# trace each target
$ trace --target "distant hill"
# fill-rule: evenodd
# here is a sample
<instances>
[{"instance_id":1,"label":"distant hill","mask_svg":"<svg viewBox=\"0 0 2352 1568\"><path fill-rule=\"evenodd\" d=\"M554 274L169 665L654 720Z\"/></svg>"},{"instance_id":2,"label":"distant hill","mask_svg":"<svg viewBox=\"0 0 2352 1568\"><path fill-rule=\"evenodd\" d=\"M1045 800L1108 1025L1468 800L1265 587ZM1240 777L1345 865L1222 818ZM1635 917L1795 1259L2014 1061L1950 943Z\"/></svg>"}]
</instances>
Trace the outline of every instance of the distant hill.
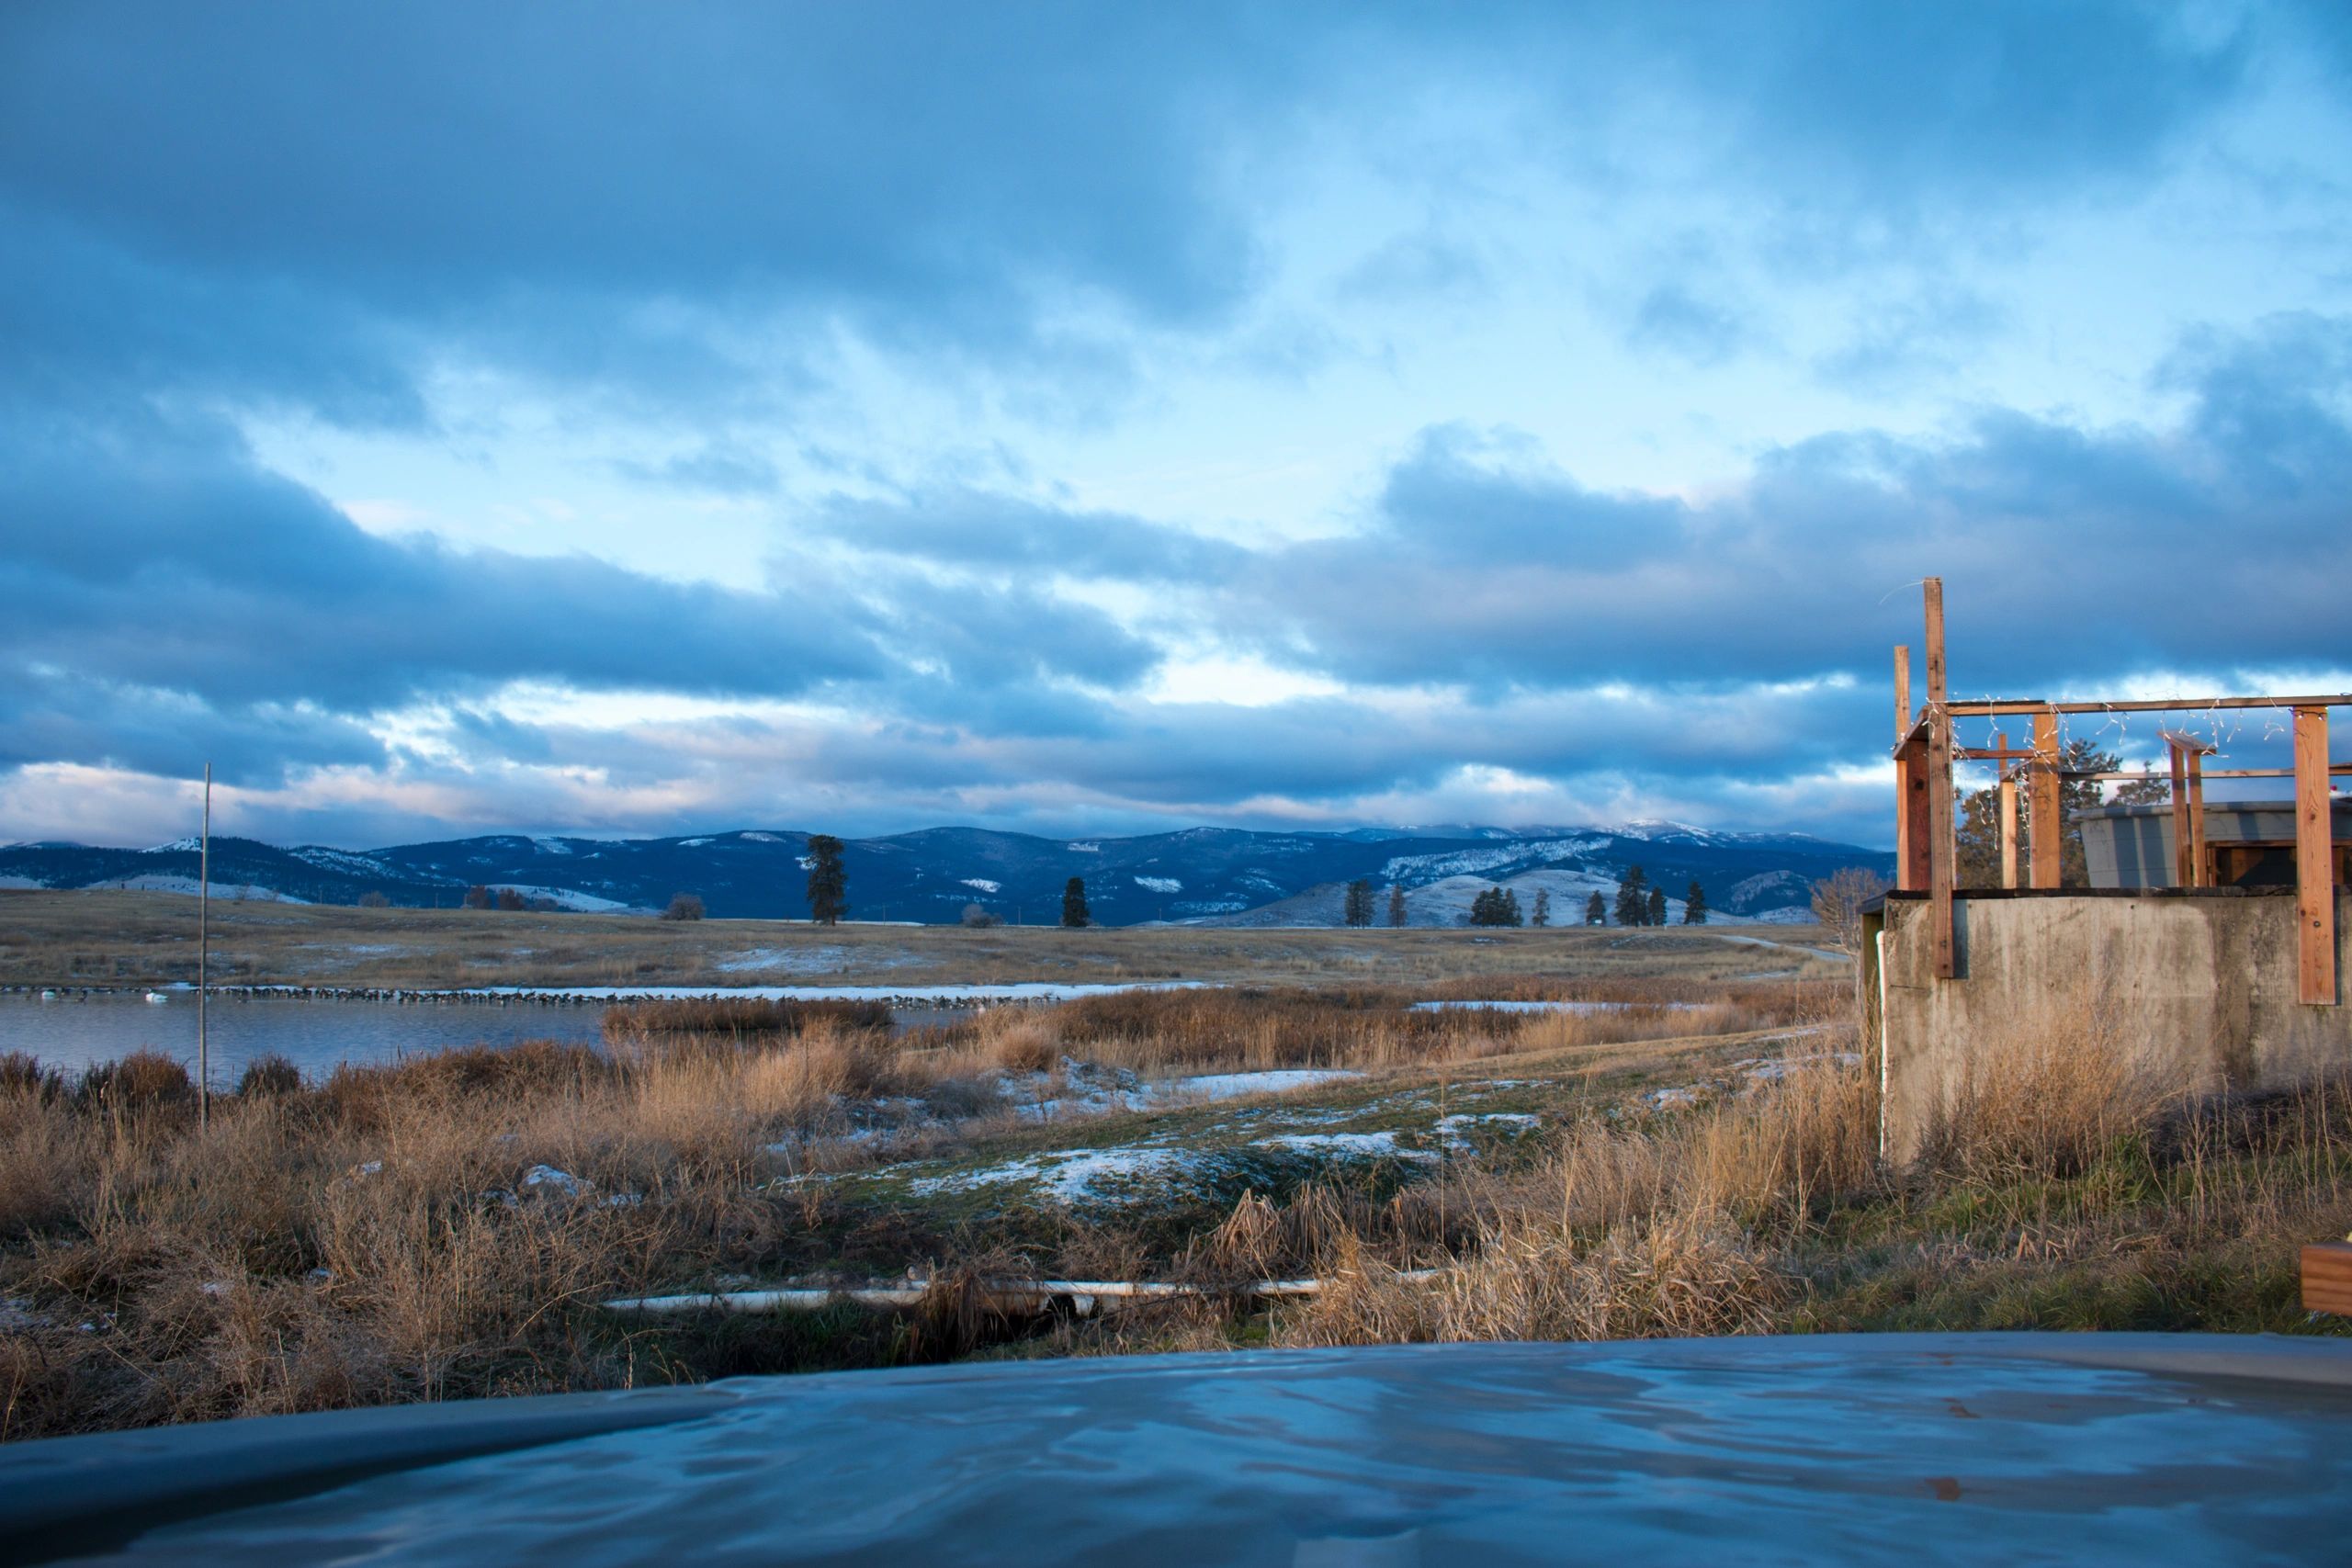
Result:
<instances>
[{"instance_id":1,"label":"distant hill","mask_svg":"<svg viewBox=\"0 0 2352 1568\"><path fill-rule=\"evenodd\" d=\"M1725 919L1805 919L1809 883L1848 865L1891 872L1891 854L1801 836L1726 832L1640 821L1615 828L1444 828L1280 833L1209 827L1140 837L1062 840L966 828L939 828L846 842L853 918L952 923L970 903L1023 923L1053 923L1068 877L1083 876L1095 919L1118 926L1159 920L1237 926L1339 925L1345 883L1370 878L1385 923L1386 888L1402 885L1413 925L1462 924L1475 893L1494 882L1516 887L1525 907L1538 886L1550 888L1555 923L1577 922L1591 891L1611 897L1627 866L1636 864L1668 893L1677 920L1685 886L1695 878ZM211 849L213 894L352 905L374 892L401 906L453 908L469 885L504 886L579 911L657 910L677 891L700 895L712 917L806 918L804 831L750 829L682 838L620 840L503 835L355 851L216 837ZM185 840L138 851L51 842L0 847L0 887L142 887L192 893L199 872L196 843Z\"/></svg>"}]
</instances>

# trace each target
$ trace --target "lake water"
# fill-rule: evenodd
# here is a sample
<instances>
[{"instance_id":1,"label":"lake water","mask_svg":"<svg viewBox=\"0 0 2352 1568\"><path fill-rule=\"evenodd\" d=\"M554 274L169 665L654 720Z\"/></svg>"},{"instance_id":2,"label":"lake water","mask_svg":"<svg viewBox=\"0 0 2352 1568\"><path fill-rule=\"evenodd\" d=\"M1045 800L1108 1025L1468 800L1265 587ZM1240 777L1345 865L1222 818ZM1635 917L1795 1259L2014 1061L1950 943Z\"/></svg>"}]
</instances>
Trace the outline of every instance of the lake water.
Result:
<instances>
[{"instance_id":1,"label":"lake water","mask_svg":"<svg viewBox=\"0 0 2352 1568\"><path fill-rule=\"evenodd\" d=\"M559 1004L504 998L495 1002L397 1002L232 993L214 993L207 1020L212 1082L219 1088L233 1088L249 1061L273 1053L288 1058L315 1082L344 1063L376 1064L469 1044L507 1046L535 1039L589 1044L600 1043L603 1005ZM148 1003L140 992L61 993L58 1000L42 1002L36 994L0 995L0 1052L24 1051L71 1073L147 1048L196 1066L198 1007L192 991L170 990L164 1004ZM969 1017L968 1011L942 1009L895 1010L893 1019L899 1029Z\"/></svg>"}]
</instances>

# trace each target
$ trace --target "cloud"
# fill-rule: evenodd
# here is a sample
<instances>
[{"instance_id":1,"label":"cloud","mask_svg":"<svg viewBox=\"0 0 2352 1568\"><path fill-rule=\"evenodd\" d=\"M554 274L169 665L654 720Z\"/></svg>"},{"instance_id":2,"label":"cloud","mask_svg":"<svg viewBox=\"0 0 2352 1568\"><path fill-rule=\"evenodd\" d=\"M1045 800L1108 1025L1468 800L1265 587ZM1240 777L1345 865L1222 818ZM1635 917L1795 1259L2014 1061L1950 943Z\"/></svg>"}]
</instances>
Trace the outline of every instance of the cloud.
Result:
<instances>
[{"instance_id":1,"label":"cloud","mask_svg":"<svg viewBox=\"0 0 2352 1568\"><path fill-rule=\"evenodd\" d=\"M365 532L311 491L254 468L233 438L213 426L152 420L121 430L0 428L0 595L12 608L0 628L0 662L66 668L86 680L187 694L221 705L310 704L352 715L526 679L559 680L572 687L782 695L883 671L869 616L817 581L764 595L654 579L582 556L536 557L447 547L427 534L391 538Z\"/></svg>"}]
</instances>

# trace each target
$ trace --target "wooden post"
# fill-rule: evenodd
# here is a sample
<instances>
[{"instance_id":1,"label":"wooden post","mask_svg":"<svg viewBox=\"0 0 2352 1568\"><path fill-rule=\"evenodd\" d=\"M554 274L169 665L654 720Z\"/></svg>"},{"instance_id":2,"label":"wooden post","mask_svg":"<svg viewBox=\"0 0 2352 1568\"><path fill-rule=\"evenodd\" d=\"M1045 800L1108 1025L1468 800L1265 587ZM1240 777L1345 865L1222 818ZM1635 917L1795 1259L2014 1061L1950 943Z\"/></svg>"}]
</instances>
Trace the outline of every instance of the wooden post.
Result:
<instances>
[{"instance_id":1,"label":"wooden post","mask_svg":"<svg viewBox=\"0 0 2352 1568\"><path fill-rule=\"evenodd\" d=\"M198 1005L198 1086L200 1132L209 1130L209 1092L208 1021L209 869L209 815L211 790L211 765L207 761L204 772L202 821L200 842L198 908L199 919Z\"/></svg>"},{"instance_id":2,"label":"wooden post","mask_svg":"<svg viewBox=\"0 0 2352 1568\"><path fill-rule=\"evenodd\" d=\"M1998 784L1999 835L2003 888L2013 889L2018 886L2018 804L2016 776L2012 768L2005 762L1999 765ZM1996 750L2007 750L2007 739L2005 732L1996 732Z\"/></svg>"},{"instance_id":3,"label":"wooden post","mask_svg":"<svg viewBox=\"0 0 2352 1568\"><path fill-rule=\"evenodd\" d=\"M1942 584L1939 577L1929 577L1924 582L1928 736L1928 858L1931 933L1936 977L1949 980L1957 975L1953 899L1956 853L1951 772L1951 719L1948 711Z\"/></svg>"},{"instance_id":4,"label":"wooden post","mask_svg":"<svg viewBox=\"0 0 2352 1568\"><path fill-rule=\"evenodd\" d=\"M1906 742L1897 752L1897 887L1905 891L1926 892L1931 881L1928 861L1930 821L1928 778L1928 748L1925 739Z\"/></svg>"},{"instance_id":5,"label":"wooden post","mask_svg":"<svg viewBox=\"0 0 2352 1568\"><path fill-rule=\"evenodd\" d=\"M2055 771L2059 761L2056 714L2044 711L2033 715L2035 760L2030 779L2030 886L2052 890L2061 885L2063 860L2063 812L2060 780Z\"/></svg>"},{"instance_id":6,"label":"wooden post","mask_svg":"<svg viewBox=\"0 0 2352 1568\"><path fill-rule=\"evenodd\" d=\"M2296 851L2300 999L2304 1004L2332 1006L2336 1002L2335 904L2331 806L2328 788L2328 715L2324 707L2299 707L2294 710L2293 728L2296 793Z\"/></svg>"},{"instance_id":7,"label":"wooden post","mask_svg":"<svg viewBox=\"0 0 2352 1568\"><path fill-rule=\"evenodd\" d=\"M2207 829L2202 784L2201 750L2190 749L2187 758L2189 807L2191 886L2210 886L2212 880L2207 848Z\"/></svg>"},{"instance_id":8,"label":"wooden post","mask_svg":"<svg viewBox=\"0 0 2352 1568\"><path fill-rule=\"evenodd\" d=\"M1914 724L1910 695L1910 650L1907 645L1895 645L1894 651L1894 681L1895 720L1895 744L1900 747L1909 735Z\"/></svg>"},{"instance_id":9,"label":"wooden post","mask_svg":"<svg viewBox=\"0 0 2352 1568\"><path fill-rule=\"evenodd\" d=\"M2189 807L2188 795L2186 750L2180 739L2167 739L2171 787L2171 811L2175 853L2175 887L2192 886Z\"/></svg>"}]
</instances>

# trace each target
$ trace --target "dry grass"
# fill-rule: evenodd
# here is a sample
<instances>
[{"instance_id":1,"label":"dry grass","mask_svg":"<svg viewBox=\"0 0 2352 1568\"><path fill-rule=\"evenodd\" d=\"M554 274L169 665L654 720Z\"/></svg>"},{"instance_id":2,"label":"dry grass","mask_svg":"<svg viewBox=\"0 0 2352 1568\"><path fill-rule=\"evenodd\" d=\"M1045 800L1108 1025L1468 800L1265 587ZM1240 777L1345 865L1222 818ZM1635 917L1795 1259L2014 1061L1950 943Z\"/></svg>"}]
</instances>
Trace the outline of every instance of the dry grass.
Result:
<instances>
[{"instance_id":1,"label":"dry grass","mask_svg":"<svg viewBox=\"0 0 2352 1568\"><path fill-rule=\"evenodd\" d=\"M1873 1161L1871 1084L1835 1055L1850 1037L1811 1034L1783 1075L1675 1112L1650 1111L1623 1086L1626 1062L1687 1074L1697 1041L1647 1042L1661 1022L1838 1026L1820 991L1772 987L1693 1012L1648 989L1632 1010L1581 1015L1406 1011L1396 990L1182 994L991 1012L898 1039L820 1015L786 1031L643 1036L611 1053L553 1044L446 1054L218 1100L209 1136L167 1072L141 1064L77 1088L28 1061L0 1058L0 1296L19 1326L0 1330L0 1437L447 1396L576 1389L1012 1349L1026 1353L1536 1337L1559 1338L1889 1327L2304 1327L2292 1298L2293 1243L2352 1224L2352 1096L2334 1084L2265 1101L2192 1105L2140 1083L2094 1010L2063 1010L1986 1043L1919 1170L1889 1174ZM1331 1179L1245 1198L1217 1222L1170 1234L1148 1214L932 1223L917 1207L848 1208L780 1174L865 1158L839 1134L880 1100L982 1120L924 1135L948 1141L1012 1122L988 1075L1057 1071L1063 1055L1154 1071L1303 1065L1372 1066L1414 1085L1508 1055L1510 1075L1555 1074L1554 1130L1522 1155L1454 1164L1402 1189ZM924 1265L937 1284L921 1314L624 1325L593 1309L601 1296L825 1269L867 1277ZM1187 1280L1212 1287L1307 1274L1330 1282L1322 1295L1272 1311L1220 1295L1088 1323L1010 1323L989 1314L978 1280L1027 1272ZM582 1179L577 1195L526 1187L539 1163Z\"/></svg>"}]
</instances>

